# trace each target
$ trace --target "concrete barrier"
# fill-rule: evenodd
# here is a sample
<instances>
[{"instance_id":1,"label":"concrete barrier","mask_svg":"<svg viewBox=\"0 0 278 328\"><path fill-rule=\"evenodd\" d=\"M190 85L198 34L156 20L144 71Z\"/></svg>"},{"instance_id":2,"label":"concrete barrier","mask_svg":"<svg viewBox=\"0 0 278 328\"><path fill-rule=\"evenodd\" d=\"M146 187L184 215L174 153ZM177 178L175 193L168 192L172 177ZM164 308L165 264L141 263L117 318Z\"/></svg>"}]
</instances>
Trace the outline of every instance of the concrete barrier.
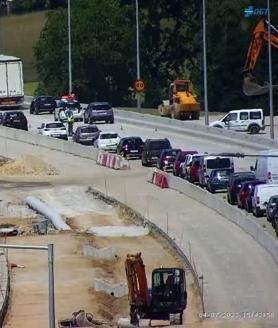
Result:
<instances>
[{"instance_id":1,"label":"concrete barrier","mask_svg":"<svg viewBox=\"0 0 278 328\"><path fill-rule=\"evenodd\" d=\"M273 258L278 265L278 239L276 239L270 234L262 228L259 224L249 217L247 213L229 204L222 199L213 194L212 194L205 190L180 178L168 174L169 188L176 190L214 210L232 222L236 224L247 233L251 235Z\"/></svg>"},{"instance_id":2,"label":"concrete barrier","mask_svg":"<svg viewBox=\"0 0 278 328\"><path fill-rule=\"evenodd\" d=\"M115 170L122 169L130 169L130 165L128 160L127 160L121 156L116 154L113 154L99 150L96 161L97 164L100 165L110 168L117 169Z\"/></svg>"},{"instance_id":3,"label":"concrete barrier","mask_svg":"<svg viewBox=\"0 0 278 328\"><path fill-rule=\"evenodd\" d=\"M115 284L105 280L97 278L95 278L94 281L94 287L96 291L104 292L115 297L119 298L128 294L128 288L126 283L119 283Z\"/></svg>"},{"instance_id":4,"label":"concrete barrier","mask_svg":"<svg viewBox=\"0 0 278 328\"><path fill-rule=\"evenodd\" d=\"M92 246L88 245L84 245L83 248L83 255L85 256L92 257L97 259L108 260L108 261L115 260L117 257L117 253L115 247L110 247L98 249Z\"/></svg>"}]
</instances>

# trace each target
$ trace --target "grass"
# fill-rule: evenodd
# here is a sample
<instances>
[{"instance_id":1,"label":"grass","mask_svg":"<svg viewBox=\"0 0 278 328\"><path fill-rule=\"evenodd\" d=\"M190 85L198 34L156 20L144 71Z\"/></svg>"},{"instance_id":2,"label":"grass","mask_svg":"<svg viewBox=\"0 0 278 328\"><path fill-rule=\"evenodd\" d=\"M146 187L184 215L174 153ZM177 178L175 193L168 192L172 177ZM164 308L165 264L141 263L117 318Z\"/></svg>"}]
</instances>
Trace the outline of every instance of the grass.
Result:
<instances>
[{"instance_id":1,"label":"grass","mask_svg":"<svg viewBox=\"0 0 278 328\"><path fill-rule=\"evenodd\" d=\"M37 74L35 66L35 60L33 50L36 43L38 41L41 30L45 23L46 19L46 10L41 12L37 12L20 15L12 15L8 17L0 17L0 54L13 55L21 58L23 61L24 81L27 82L37 81Z\"/></svg>"},{"instance_id":2,"label":"grass","mask_svg":"<svg viewBox=\"0 0 278 328\"><path fill-rule=\"evenodd\" d=\"M32 96L34 96L35 91L38 85L38 82L27 82L25 83L24 84L24 91L25 95Z\"/></svg>"}]
</instances>

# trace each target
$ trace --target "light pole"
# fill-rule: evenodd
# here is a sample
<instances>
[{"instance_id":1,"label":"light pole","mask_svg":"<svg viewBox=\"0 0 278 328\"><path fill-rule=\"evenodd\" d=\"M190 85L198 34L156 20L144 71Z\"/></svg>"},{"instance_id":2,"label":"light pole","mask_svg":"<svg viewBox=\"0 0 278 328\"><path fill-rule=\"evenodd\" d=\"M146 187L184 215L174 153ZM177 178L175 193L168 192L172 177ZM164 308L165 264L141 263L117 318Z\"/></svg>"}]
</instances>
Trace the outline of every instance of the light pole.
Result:
<instances>
[{"instance_id":1,"label":"light pole","mask_svg":"<svg viewBox=\"0 0 278 328\"><path fill-rule=\"evenodd\" d=\"M274 139L274 122L273 103L273 91L272 72L272 58L271 51L272 53L271 44L271 30L270 11L270 0L267 0L268 21L268 48L269 76L269 98L270 118L270 138L273 139Z\"/></svg>"},{"instance_id":2,"label":"light pole","mask_svg":"<svg viewBox=\"0 0 278 328\"><path fill-rule=\"evenodd\" d=\"M202 3L202 7L203 7L202 11L203 15L203 70L204 90L204 101L205 119L205 125L208 125L209 123L208 108L207 89L207 65L206 46L206 7L205 0L203 0Z\"/></svg>"},{"instance_id":3,"label":"light pole","mask_svg":"<svg viewBox=\"0 0 278 328\"><path fill-rule=\"evenodd\" d=\"M139 15L138 0L135 0L136 8L136 44L137 62L137 80L140 80L140 52L139 35ZM137 92L137 110L140 111L141 109L141 93L139 92Z\"/></svg>"},{"instance_id":4,"label":"light pole","mask_svg":"<svg viewBox=\"0 0 278 328\"><path fill-rule=\"evenodd\" d=\"M68 90L70 95L72 92L72 64L71 47L71 3L70 1L72 0L68 0L68 65L69 83L69 87Z\"/></svg>"}]
</instances>

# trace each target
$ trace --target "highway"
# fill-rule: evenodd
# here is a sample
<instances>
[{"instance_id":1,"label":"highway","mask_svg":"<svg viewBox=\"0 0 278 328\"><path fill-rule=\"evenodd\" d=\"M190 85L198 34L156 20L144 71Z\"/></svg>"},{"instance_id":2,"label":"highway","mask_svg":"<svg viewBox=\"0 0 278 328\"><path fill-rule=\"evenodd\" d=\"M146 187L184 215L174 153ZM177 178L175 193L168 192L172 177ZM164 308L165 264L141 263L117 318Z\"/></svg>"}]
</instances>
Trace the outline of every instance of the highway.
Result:
<instances>
[{"instance_id":1,"label":"highway","mask_svg":"<svg viewBox=\"0 0 278 328\"><path fill-rule=\"evenodd\" d=\"M7 141L6 147L2 145L0 152L5 155L5 151L10 157L16 157L24 153L30 153L40 156L61 170L62 174L58 177L49 177L48 182L54 185L71 184L92 186L126 203L140 212L163 229L168 229L169 233L186 252L190 249L199 273L204 276L205 303L207 312L214 313L232 313L237 314L237 319L243 319L244 313L267 312L274 313L274 320L262 320L258 327L276 327L278 320L277 306L278 302L278 268L268 253L252 238L236 226L212 210L189 198L172 190L162 190L145 181L149 169L142 167L140 161L132 161L130 171L116 171L97 166L91 161L74 156L49 150L45 151L37 149L24 143ZM249 152L253 150L229 145L220 142L213 142L200 138L154 130L126 124L119 124L117 122L113 125L97 124L101 130L118 132L122 136L139 135L144 139L148 137L169 137L173 147L211 152L220 151L235 151ZM53 121L53 115L30 115L26 112L32 134L37 132L37 128L42 122ZM243 159L235 159L236 169L247 169L253 164L253 160Z\"/></svg>"}]
</instances>

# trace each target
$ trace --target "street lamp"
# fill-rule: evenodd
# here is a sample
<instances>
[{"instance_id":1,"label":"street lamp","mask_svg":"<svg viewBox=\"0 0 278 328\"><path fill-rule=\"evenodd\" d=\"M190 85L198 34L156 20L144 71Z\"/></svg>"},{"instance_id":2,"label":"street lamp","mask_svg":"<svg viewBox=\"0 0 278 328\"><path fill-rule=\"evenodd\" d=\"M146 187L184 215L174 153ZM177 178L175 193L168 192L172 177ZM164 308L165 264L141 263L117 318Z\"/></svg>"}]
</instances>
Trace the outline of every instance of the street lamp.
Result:
<instances>
[{"instance_id":1,"label":"street lamp","mask_svg":"<svg viewBox=\"0 0 278 328\"><path fill-rule=\"evenodd\" d=\"M272 72L272 61L271 50L272 52L271 45L271 30L270 11L270 0L267 0L268 21L268 52L269 80L269 98L270 118L270 138L273 139L274 139L274 123L273 102L273 91Z\"/></svg>"},{"instance_id":2,"label":"street lamp","mask_svg":"<svg viewBox=\"0 0 278 328\"><path fill-rule=\"evenodd\" d=\"M140 80L140 52L139 35L139 15L138 0L135 0L136 10L136 44L137 62L137 80ZM139 92L137 92L137 110L140 111L141 109L141 93Z\"/></svg>"},{"instance_id":3,"label":"street lamp","mask_svg":"<svg viewBox=\"0 0 278 328\"><path fill-rule=\"evenodd\" d=\"M205 119L205 125L209 125L208 107L207 90L207 65L206 46L206 9L205 0L203 0L202 3L202 7L203 7L202 11L203 15L203 69L204 97L204 101Z\"/></svg>"},{"instance_id":4,"label":"street lamp","mask_svg":"<svg viewBox=\"0 0 278 328\"><path fill-rule=\"evenodd\" d=\"M68 0L68 67L69 81L69 85L68 90L70 95L72 92L72 64L71 47L71 4L70 0Z\"/></svg>"}]
</instances>

